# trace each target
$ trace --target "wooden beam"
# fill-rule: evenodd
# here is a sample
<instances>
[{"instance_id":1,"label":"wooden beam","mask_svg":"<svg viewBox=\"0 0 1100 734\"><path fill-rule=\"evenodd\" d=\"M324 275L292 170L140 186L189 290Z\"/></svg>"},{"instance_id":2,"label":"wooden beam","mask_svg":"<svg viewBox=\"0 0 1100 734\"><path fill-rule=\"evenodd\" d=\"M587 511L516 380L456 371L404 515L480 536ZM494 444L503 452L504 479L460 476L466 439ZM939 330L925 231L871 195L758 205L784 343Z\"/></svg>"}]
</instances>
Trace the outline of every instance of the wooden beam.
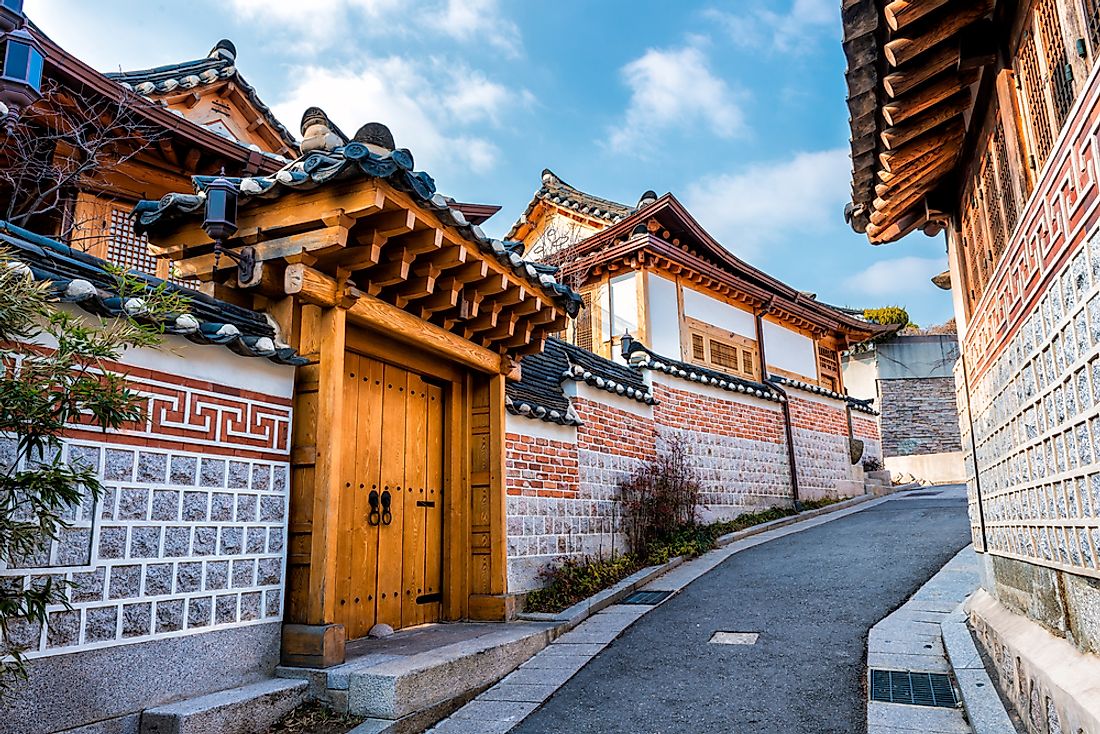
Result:
<instances>
[{"instance_id":1,"label":"wooden beam","mask_svg":"<svg viewBox=\"0 0 1100 734\"><path fill-rule=\"evenodd\" d=\"M461 285L455 282L454 278L445 278L436 282L435 291L419 305L421 310L421 317L426 319L432 314L456 307L461 293Z\"/></svg>"},{"instance_id":2,"label":"wooden beam","mask_svg":"<svg viewBox=\"0 0 1100 734\"><path fill-rule=\"evenodd\" d=\"M365 183L354 189L317 189L285 197L272 203L260 200L254 204L250 202L241 208L238 217L239 233L253 232L262 233L264 237L277 237L280 230L321 222L320 217L338 209L357 219L380 209L385 199L377 181ZM152 253L179 259L184 257L186 248L199 245L211 245L212 241L201 228L201 222L196 221L176 231L151 237L156 244L149 247Z\"/></svg>"},{"instance_id":3,"label":"wooden beam","mask_svg":"<svg viewBox=\"0 0 1100 734\"><path fill-rule=\"evenodd\" d=\"M959 91L967 88L977 81L979 75L976 71L952 74L908 96L896 99L882 107L883 116L889 126L895 126L924 111L946 100Z\"/></svg>"},{"instance_id":4,"label":"wooden beam","mask_svg":"<svg viewBox=\"0 0 1100 734\"><path fill-rule=\"evenodd\" d=\"M957 151L951 148L940 148L927 153L912 164L900 170L896 173L883 173L890 178L875 186L875 196L884 198L890 193L906 187L912 180L922 177L926 171L938 167L945 162L954 163Z\"/></svg>"},{"instance_id":5,"label":"wooden beam","mask_svg":"<svg viewBox=\"0 0 1100 734\"><path fill-rule=\"evenodd\" d=\"M884 15L887 23L891 30L895 32L910 25L949 2L951 0L894 0L887 4L884 10Z\"/></svg>"},{"instance_id":6,"label":"wooden beam","mask_svg":"<svg viewBox=\"0 0 1100 734\"><path fill-rule=\"evenodd\" d=\"M347 305L361 295L360 291L352 285L342 285L337 280L325 275L303 263L294 263L287 265L284 275L283 291L288 295L297 295L301 301L321 306Z\"/></svg>"},{"instance_id":7,"label":"wooden beam","mask_svg":"<svg viewBox=\"0 0 1100 734\"><path fill-rule=\"evenodd\" d=\"M390 247L400 247L415 258L415 257L428 252L432 252L440 249L443 242L443 232L435 228L429 228L414 231L403 236L390 238Z\"/></svg>"},{"instance_id":8,"label":"wooden beam","mask_svg":"<svg viewBox=\"0 0 1100 734\"><path fill-rule=\"evenodd\" d=\"M935 164L916 175L903 179L904 183L880 196L873 201L872 206L876 211L889 209L893 201L905 200L914 190L936 182L944 175L951 170L954 165L954 158L949 156L941 159Z\"/></svg>"},{"instance_id":9,"label":"wooden beam","mask_svg":"<svg viewBox=\"0 0 1100 734\"><path fill-rule=\"evenodd\" d=\"M923 35L910 38L906 37L897 38L885 44L883 53L891 67L899 67L956 35L965 27L988 14L990 10L989 0L972 0L967 6L941 19L938 23L931 25Z\"/></svg>"},{"instance_id":10,"label":"wooden beam","mask_svg":"<svg viewBox=\"0 0 1100 734\"><path fill-rule=\"evenodd\" d=\"M429 322L424 321L381 300L365 294L348 309L348 318L354 323L381 331L392 338L453 360L463 365L484 373L499 374L506 365L500 355L470 342Z\"/></svg>"},{"instance_id":11,"label":"wooden beam","mask_svg":"<svg viewBox=\"0 0 1100 734\"><path fill-rule=\"evenodd\" d=\"M961 121L956 121L922 136L897 150L887 151L880 154L880 163L885 171L892 172L904 167L926 154L942 146L961 143L965 130Z\"/></svg>"},{"instance_id":12,"label":"wooden beam","mask_svg":"<svg viewBox=\"0 0 1100 734\"><path fill-rule=\"evenodd\" d=\"M380 237L389 238L413 231L416 225L416 215L413 209L399 209L397 210L389 210L373 215L364 222L364 228L377 232Z\"/></svg>"},{"instance_id":13,"label":"wooden beam","mask_svg":"<svg viewBox=\"0 0 1100 734\"><path fill-rule=\"evenodd\" d=\"M970 106L971 98L969 89L963 89L946 101L910 119L904 124L883 130L880 137L887 150L894 150L929 131L963 114Z\"/></svg>"}]
</instances>

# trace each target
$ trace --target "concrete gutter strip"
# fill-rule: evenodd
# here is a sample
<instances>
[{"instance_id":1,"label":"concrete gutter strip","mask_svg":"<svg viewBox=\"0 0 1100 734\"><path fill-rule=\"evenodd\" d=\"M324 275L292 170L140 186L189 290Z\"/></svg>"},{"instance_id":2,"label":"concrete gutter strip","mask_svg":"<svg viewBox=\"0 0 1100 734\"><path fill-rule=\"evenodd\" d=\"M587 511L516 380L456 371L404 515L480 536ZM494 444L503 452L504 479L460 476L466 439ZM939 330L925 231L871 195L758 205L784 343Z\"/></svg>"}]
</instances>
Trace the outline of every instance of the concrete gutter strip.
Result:
<instances>
[{"instance_id":1,"label":"concrete gutter strip","mask_svg":"<svg viewBox=\"0 0 1100 734\"><path fill-rule=\"evenodd\" d=\"M944 647L957 682L969 723L975 734L1010 734L1016 730L991 679L986 670L974 642L967 624L967 617L961 606L949 618L940 623Z\"/></svg>"}]
</instances>

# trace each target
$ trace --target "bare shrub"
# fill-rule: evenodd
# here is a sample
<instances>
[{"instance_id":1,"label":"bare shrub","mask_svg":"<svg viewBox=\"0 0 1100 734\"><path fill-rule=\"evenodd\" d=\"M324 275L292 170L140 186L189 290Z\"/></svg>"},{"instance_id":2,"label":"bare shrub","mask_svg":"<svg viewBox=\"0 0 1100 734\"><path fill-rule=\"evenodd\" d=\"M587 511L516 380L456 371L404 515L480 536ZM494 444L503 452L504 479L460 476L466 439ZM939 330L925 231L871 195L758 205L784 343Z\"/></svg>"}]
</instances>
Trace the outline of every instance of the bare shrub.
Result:
<instances>
[{"instance_id":1,"label":"bare shrub","mask_svg":"<svg viewBox=\"0 0 1100 734\"><path fill-rule=\"evenodd\" d=\"M701 491L700 481L688 458L685 443L682 437L668 440L662 450L651 460L638 466L632 474L619 483L623 515L623 531L632 554L645 554L648 549L671 538L677 531L696 524Z\"/></svg>"}]
</instances>

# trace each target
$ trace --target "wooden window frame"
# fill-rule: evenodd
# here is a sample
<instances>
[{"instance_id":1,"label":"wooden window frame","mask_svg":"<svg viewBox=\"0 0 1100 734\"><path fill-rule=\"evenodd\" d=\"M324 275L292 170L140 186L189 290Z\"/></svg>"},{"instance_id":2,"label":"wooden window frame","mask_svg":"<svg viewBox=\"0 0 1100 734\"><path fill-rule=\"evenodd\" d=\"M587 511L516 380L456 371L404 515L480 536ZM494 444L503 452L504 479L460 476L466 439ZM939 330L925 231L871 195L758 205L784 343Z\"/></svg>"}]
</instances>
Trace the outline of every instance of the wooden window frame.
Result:
<instances>
[{"instance_id":1,"label":"wooden window frame","mask_svg":"<svg viewBox=\"0 0 1100 734\"><path fill-rule=\"evenodd\" d=\"M684 343L685 360L696 365L748 380L759 381L759 353L755 340L685 315L684 320L686 339ZM713 360L712 342L737 350L737 369ZM700 337L703 341L703 355L701 359L696 356L695 345ZM746 360L752 365L751 372L744 369Z\"/></svg>"}]
</instances>

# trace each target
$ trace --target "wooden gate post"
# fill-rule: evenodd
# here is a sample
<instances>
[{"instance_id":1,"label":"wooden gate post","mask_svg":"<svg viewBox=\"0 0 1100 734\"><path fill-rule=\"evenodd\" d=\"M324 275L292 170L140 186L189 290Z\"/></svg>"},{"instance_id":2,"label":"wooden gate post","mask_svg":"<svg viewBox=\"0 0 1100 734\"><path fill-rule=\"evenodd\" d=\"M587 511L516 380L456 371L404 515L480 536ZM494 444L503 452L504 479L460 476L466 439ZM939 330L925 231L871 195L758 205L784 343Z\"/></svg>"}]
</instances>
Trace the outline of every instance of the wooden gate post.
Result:
<instances>
[{"instance_id":1,"label":"wooden gate post","mask_svg":"<svg viewBox=\"0 0 1100 734\"><path fill-rule=\"evenodd\" d=\"M295 428L292 458L294 465L288 555L286 622L283 632L282 656L284 664L311 667L327 667L344 662L344 626L335 623L337 542L341 468L344 400L343 377L346 348L346 312L345 308L304 305L302 309L300 351L312 363L300 368L295 403Z\"/></svg>"}]
</instances>

